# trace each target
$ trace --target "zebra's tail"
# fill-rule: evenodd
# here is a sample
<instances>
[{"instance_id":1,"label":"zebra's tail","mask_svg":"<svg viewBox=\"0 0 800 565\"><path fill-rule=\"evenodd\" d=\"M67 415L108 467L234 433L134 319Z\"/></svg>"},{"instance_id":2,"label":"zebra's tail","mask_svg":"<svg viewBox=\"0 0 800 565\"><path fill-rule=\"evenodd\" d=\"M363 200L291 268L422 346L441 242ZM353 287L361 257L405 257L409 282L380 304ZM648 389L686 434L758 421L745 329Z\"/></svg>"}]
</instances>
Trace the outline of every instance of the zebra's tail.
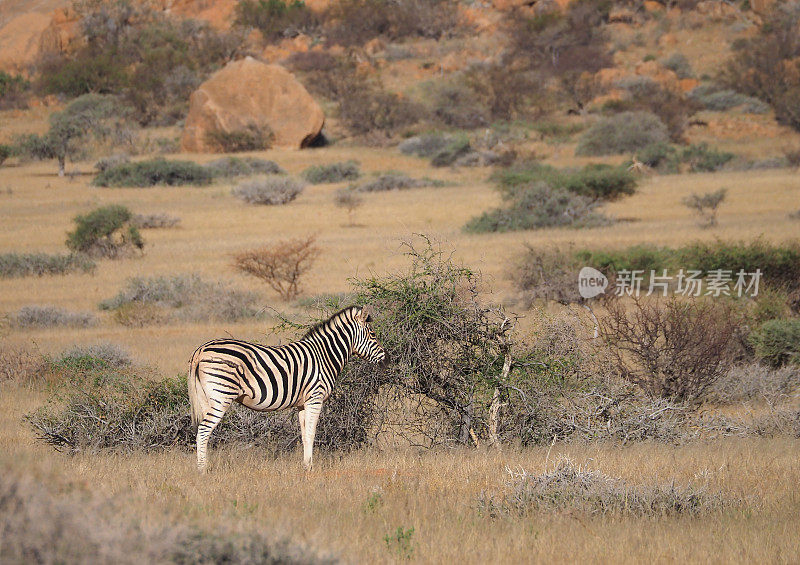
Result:
<instances>
[{"instance_id":1,"label":"zebra's tail","mask_svg":"<svg viewBox=\"0 0 800 565\"><path fill-rule=\"evenodd\" d=\"M199 369L199 364L202 348L198 348L193 355L190 365L187 381L188 392L191 408L191 417L192 429L196 433L199 425L210 407L210 403L205 390L200 380Z\"/></svg>"}]
</instances>

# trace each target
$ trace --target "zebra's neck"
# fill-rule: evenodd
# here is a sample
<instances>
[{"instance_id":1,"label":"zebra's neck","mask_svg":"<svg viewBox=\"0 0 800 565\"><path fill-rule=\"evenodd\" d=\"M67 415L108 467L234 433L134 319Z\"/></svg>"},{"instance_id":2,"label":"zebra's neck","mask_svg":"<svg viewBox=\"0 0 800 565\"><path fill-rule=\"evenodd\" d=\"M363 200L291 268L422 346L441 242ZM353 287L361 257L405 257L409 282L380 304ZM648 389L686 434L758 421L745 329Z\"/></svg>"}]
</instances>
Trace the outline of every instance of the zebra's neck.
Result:
<instances>
[{"instance_id":1,"label":"zebra's neck","mask_svg":"<svg viewBox=\"0 0 800 565\"><path fill-rule=\"evenodd\" d=\"M304 337L302 341L309 341L315 344L325 351L336 375L340 374L351 354L355 337L354 322L349 315L349 311L344 311L335 315L327 321L314 328Z\"/></svg>"}]
</instances>

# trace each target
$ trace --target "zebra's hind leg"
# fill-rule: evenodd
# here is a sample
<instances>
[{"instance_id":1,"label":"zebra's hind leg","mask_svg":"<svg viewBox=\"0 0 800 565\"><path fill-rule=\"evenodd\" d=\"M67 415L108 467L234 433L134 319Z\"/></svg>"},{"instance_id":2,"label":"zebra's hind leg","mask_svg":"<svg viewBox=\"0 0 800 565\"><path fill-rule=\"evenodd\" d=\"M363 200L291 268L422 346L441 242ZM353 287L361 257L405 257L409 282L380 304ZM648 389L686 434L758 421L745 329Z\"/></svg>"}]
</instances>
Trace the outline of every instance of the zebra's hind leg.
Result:
<instances>
[{"instance_id":1,"label":"zebra's hind leg","mask_svg":"<svg viewBox=\"0 0 800 565\"><path fill-rule=\"evenodd\" d=\"M220 398L210 398L211 406L204 416L198 427L196 439L197 451L197 466L199 471L205 472L207 465L207 446L211 434L224 416L234 399L234 396L224 395Z\"/></svg>"}]
</instances>

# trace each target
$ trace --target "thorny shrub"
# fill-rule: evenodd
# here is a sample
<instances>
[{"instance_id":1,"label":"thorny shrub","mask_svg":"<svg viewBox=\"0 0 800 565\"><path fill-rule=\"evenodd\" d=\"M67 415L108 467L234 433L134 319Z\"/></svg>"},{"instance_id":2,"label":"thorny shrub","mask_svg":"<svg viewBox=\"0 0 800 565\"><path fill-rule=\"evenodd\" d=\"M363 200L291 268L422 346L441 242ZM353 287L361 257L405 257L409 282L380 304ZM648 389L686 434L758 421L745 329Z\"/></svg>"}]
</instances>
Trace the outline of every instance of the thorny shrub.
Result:
<instances>
[{"instance_id":1,"label":"thorny shrub","mask_svg":"<svg viewBox=\"0 0 800 565\"><path fill-rule=\"evenodd\" d=\"M624 379L640 386L651 395L682 400L698 400L728 369L732 363L736 336L739 325L736 312L730 304L721 301L703 300L682 301L677 298L649 300L635 298L630 309L624 301L611 301L606 305L608 313L600 318L601 335L607 344L618 373Z\"/></svg>"},{"instance_id":2,"label":"thorny shrub","mask_svg":"<svg viewBox=\"0 0 800 565\"><path fill-rule=\"evenodd\" d=\"M214 178L228 178L240 176L250 176L258 174L265 175L282 175L287 173L275 161L261 159L249 156L245 157L236 157L228 156L208 162L205 166L211 173Z\"/></svg>"},{"instance_id":3,"label":"thorny shrub","mask_svg":"<svg viewBox=\"0 0 800 565\"><path fill-rule=\"evenodd\" d=\"M285 300L291 300L299 294L301 289L300 284L303 277L311 268L320 251L316 244L316 237L312 235L308 237L281 241L269 246L237 253L234 257L234 264L237 269L253 276L265 282Z\"/></svg>"},{"instance_id":4,"label":"thorny shrub","mask_svg":"<svg viewBox=\"0 0 800 565\"><path fill-rule=\"evenodd\" d=\"M350 161L340 162L322 165L316 165L308 168L303 171L302 176L306 181L313 184L336 183L348 180L357 180L361 175L357 161L349 160Z\"/></svg>"},{"instance_id":5,"label":"thorny shrub","mask_svg":"<svg viewBox=\"0 0 800 565\"><path fill-rule=\"evenodd\" d=\"M23 328L75 327L89 327L97 324L97 320L93 313L89 312L75 312L54 306L50 305L28 305L21 308L12 318L14 325Z\"/></svg>"}]
</instances>

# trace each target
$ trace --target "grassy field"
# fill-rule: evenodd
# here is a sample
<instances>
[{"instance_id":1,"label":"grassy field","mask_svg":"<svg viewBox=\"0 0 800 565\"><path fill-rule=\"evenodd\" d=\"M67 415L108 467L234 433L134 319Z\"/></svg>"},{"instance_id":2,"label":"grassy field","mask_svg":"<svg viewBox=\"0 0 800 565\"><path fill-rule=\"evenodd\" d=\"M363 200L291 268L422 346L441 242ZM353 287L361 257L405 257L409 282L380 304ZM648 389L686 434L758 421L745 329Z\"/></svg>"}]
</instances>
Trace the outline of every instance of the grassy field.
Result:
<instances>
[{"instance_id":1,"label":"grassy field","mask_svg":"<svg viewBox=\"0 0 800 565\"><path fill-rule=\"evenodd\" d=\"M799 440L738 438L676 446L653 443L629 445L559 445L541 448L367 451L340 456L323 455L313 475L302 474L299 453L269 459L257 449L213 449L211 473L203 478L195 472L192 452L177 449L158 453L64 455L36 441L21 417L46 401L49 392L9 382L0 385L5 408L0 415L0 470L47 483L57 496L77 492L112 501L120 519L151 525L182 524L212 531L224 524L246 532L255 530L321 555L359 563L404 561L484 563L555 562L794 562L800 554ZM424 160L404 156L396 150L336 146L304 152L270 151L254 155L274 160L295 176L310 165L358 158L366 175L392 169L446 181L447 186L366 195L351 228L345 211L333 204L333 194L342 184L309 186L295 201L280 207L248 206L230 195L231 184L217 183L207 187L93 188L90 174L58 179L52 161L0 168L0 252L62 252L73 217L103 204L120 203L137 213L167 213L181 218L180 228L144 231L146 246L142 257L98 263L96 274L0 280L0 313L11 313L28 304L51 304L72 310L95 310L101 322L93 328L24 330L2 326L0 337L5 344L29 346L51 355L74 345L109 341L126 347L137 361L154 366L165 376L184 372L193 348L207 339L227 335L264 341L270 321L187 323L129 328L117 324L96 306L119 291L128 277L193 273L259 292L263 307L298 312L257 281L237 273L231 265L234 252L289 237L315 235L322 253L305 282L305 296L349 290L348 278L397 270L406 265L400 243L418 232L440 238L458 259L484 273L489 299L513 305L514 292L506 273L524 244L614 248L641 243L676 245L700 239L783 241L797 236L799 223L787 215L800 207L797 173L788 169L761 171L643 177L637 195L606 205L603 211L626 221L613 226L589 230L553 229L485 235L464 234L465 221L500 202L485 169L434 169ZM692 484L733 503L725 510L698 517L592 517L568 511L491 519L477 512L477 499L482 492L501 492L507 466L542 473L562 454L636 484ZM729 190L715 229L701 229L681 198L725 187ZM579 163L569 153L541 144L558 166ZM412 531L405 546L396 540L397 527ZM75 170L90 171L91 162L74 164Z\"/></svg>"}]
</instances>

